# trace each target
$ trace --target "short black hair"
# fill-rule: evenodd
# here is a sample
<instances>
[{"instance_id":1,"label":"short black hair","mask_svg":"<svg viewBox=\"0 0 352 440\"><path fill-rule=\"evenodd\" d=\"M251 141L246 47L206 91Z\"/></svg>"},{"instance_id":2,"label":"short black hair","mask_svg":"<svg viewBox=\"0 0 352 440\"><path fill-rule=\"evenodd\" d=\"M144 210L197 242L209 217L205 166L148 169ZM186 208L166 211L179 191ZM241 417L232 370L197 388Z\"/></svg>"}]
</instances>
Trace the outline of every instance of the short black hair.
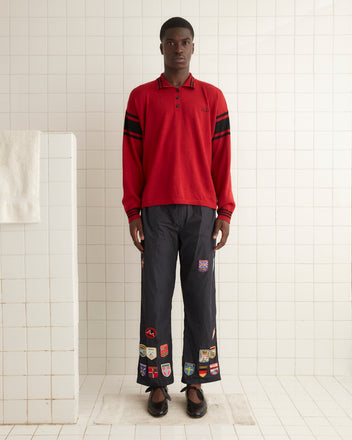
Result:
<instances>
[{"instance_id":1,"label":"short black hair","mask_svg":"<svg viewBox=\"0 0 352 440\"><path fill-rule=\"evenodd\" d=\"M169 19L162 25L162 26L160 30L160 40L162 41L165 35L166 30L170 28L174 28L178 27L182 28L186 28L190 30L192 37L193 40L194 36L194 31L192 26L188 21L181 17L173 17Z\"/></svg>"}]
</instances>

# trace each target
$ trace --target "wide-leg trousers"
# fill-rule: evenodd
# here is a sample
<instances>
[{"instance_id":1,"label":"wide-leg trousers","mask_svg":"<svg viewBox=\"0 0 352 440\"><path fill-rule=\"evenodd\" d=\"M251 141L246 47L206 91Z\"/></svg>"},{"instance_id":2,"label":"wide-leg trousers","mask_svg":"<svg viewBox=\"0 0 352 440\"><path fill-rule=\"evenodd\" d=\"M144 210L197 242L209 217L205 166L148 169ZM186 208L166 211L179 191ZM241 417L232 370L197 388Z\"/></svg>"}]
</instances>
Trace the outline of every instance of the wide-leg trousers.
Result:
<instances>
[{"instance_id":1,"label":"wide-leg trousers","mask_svg":"<svg viewBox=\"0 0 352 440\"><path fill-rule=\"evenodd\" d=\"M146 207L142 209L142 218L144 233L144 252L141 256L142 266L142 281L139 354L137 382L148 386L164 386L174 382L174 370L172 354L171 317L172 300L174 289L177 258L178 254L180 258L180 275L184 307L184 324L182 366L182 382L192 384L211 382L221 380L218 358L216 323L215 280L214 274L215 256L214 246L216 241L212 237L216 215L215 210L204 206L174 204Z\"/></svg>"}]
</instances>

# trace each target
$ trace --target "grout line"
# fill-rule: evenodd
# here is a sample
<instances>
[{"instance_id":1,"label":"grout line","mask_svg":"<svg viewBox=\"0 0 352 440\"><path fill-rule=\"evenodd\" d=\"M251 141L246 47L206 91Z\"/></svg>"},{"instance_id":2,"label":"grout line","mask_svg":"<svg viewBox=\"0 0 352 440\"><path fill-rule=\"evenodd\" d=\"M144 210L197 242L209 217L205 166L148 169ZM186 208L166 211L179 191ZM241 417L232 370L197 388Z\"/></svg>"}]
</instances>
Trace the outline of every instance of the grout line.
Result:
<instances>
[{"instance_id":1,"label":"grout line","mask_svg":"<svg viewBox=\"0 0 352 440\"><path fill-rule=\"evenodd\" d=\"M293 84L293 169L293 227L292 225L293 233L293 262L292 262L294 269L296 266L296 230L295 226L296 204L296 156L295 158L296 150L296 82L294 79ZM297 372L297 352L296 348L297 344L297 316L296 297L297 281L295 271L293 271L293 299L292 303L293 311L294 335L294 340L293 357L294 361L293 368L293 372L296 376ZM296 79L296 43L295 39L296 33L296 0L294 0L293 27L294 25L293 34L293 78Z\"/></svg>"},{"instance_id":2,"label":"grout line","mask_svg":"<svg viewBox=\"0 0 352 440\"><path fill-rule=\"evenodd\" d=\"M336 433L336 435L340 437L343 440L343 438L340 434L338 430L336 430L330 419L326 416L321 406L319 406L319 402L316 402L316 397L306 388L304 383L302 383L302 379L300 379L300 376L296 376L297 381L309 396L314 403L316 408L318 409L321 415L328 423L331 427ZM314 380L316 380L315 376L314 375L310 376L311 375L307 376L310 377ZM302 416L303 420L307 417L312 417L310 416ZM314 432L313 435L315 435Z\"/></svg>"}]
</instances>

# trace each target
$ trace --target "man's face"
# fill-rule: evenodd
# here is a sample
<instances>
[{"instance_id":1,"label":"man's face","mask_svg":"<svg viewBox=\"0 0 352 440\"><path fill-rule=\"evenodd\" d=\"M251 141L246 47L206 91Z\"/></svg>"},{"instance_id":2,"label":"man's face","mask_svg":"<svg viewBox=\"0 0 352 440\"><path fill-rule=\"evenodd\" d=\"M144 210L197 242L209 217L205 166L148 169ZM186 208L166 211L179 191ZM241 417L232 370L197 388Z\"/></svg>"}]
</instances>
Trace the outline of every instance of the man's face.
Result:
<instances>
[{"instance_id":1,"label":"man's face","mask_svg":"<svg viewBox=\"0 0 352 440\"><path fill-rule=\"evenodd\" d=\"M182 70L189 67L191 57L194 51L194 45L191 32L188 28L171 28L166 30L164 37L160 45L161 52L164 56L164 66L174 70Z\"/></svg>"}]
</instances>

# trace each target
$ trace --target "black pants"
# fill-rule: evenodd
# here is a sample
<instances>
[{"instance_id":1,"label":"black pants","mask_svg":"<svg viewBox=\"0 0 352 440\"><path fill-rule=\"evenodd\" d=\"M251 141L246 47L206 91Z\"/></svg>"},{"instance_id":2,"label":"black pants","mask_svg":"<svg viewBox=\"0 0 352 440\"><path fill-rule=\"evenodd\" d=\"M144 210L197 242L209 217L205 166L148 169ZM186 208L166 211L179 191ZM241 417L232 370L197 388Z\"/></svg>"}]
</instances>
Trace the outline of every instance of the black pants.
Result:
<instances>
[{"instance_id":1,"label":"black pants","mask_svg":"<svg viewBox=\"0 0 352 440\"><path fill-rule=\"evenodd\" d=\"M181 282L184 306L184 325L182 367L182 383L203 383L221 380L218 358L216 327L215 280L214 276L215 254L213 248L216 242L212 237L216 214L214 209L202 206L188 205L163 205L142 208L142 217L144 232L144 253L141 257L142 261L142 286L139 357L137 377L137 383L149 386L164 386L174 382L172 352L171 319L172 296L174 291L176 266L178 252L180 257Z\"/></svg>"}]
</instances>

